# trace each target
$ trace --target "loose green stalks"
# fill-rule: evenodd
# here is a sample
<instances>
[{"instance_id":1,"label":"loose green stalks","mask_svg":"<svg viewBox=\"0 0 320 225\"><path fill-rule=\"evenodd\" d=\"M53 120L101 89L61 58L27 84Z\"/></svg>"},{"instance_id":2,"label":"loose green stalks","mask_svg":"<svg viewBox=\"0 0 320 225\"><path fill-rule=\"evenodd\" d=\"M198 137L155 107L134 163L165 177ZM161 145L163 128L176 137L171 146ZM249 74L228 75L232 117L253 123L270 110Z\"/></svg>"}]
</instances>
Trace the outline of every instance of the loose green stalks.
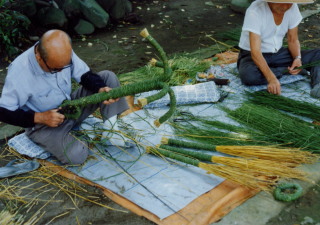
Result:
<instances>
[{"instance_id":1,"label":"loose green stalks","mask_svg":"<svg viewBox=\"0 0 320 225\"><path fill-rule=\"evenodd\" d=\"M192 58L189 56L175 56L168 61L170 66L172 70L172 74L169 82L165 82L172 86L185 84L186 80L192 79L193 84L196 80L196 73L200 71L205 71L209 68L212 63L208 61L204 61L197 58ZM145 66L141 67L137 70L122 74L118 76L121 83L126 84L143 81L156 78L163 75L163 62L153 59Z\"/></svg>"},{"instance_id":2,"label":"loose green stalks","mask_svg":"<svg viewBox=\"0 0 320 225\"><path fill-rule=\"evenodd\" d=\"M251 128L259 131L265 135L271 142L281 144L288 146L319 153L320 151L320 139L318 138L320 134L320 129L316 126L312 124L302 120L298 118L264 106L248 103L243 103L241 107L235 110L224 109L228 114L232 118L241 124Z\"/></svg>"},{"instance_id":3,"label":"loose green stalks","mask_svg":"<svg viewBox=\"0 0 320 225\"><path fill-rule=\"evenodd\" d=\"M174 131L177 136L182 136L187 139L201 143L213 145L269 145L274 143L268 143L268 141L260 131L260 133L248 128L248 127L232 125L221 121L208 120L204 117L185 114L181 115L177 111L176 115L184 121L186 122L181 123L176 123L172 124Z\"/></svg>"},{"instance_id":4,"label":"loose green stalks","mask_svg":"<svg viewBox=\"0 0 320 225\"><path fill-rule=\"evenodd\" d=\"M145 28L140 34L145 38L157 49L160 54L161 58L163 62L163 68L164 72L163 76L161 76L141 82L139 82L115 88L108 92L99 93L86 97L74 100L68 100L62 103L60 111L62 113L67 117L65 118L75 119L79 117L81 113L81 108L87 105L92 104L96 104L109 99L114 99L130 95L134 95L140 93L153 90L158 90L163 89L160 92L141 101L141 104L144 105L156 100L162 97L168 92L170 96L170 110L164 115L154 122L158 126L164 122L173 115L176 107L176 103L174 93L166 83L171 79L172 71L169 65L167 57L163 49L155 39L150 35Z\"/></svg>"},{"instance_id":5,"label":"loose green stalks","mask_svg":"<svg viewBox=\"0 0 320 225\"><path fill-rule=\"evenodd\" d=\"M260 91L258 92L250 93L246 93L250 96L249 101L255 104L262 105L266 105L273 108L281 110L312 119L316 121L320 121L320 107L314 104L307 102L295 100L281 95L277 95L271 94L265 91Z\"/></svg>"}]
</instances>

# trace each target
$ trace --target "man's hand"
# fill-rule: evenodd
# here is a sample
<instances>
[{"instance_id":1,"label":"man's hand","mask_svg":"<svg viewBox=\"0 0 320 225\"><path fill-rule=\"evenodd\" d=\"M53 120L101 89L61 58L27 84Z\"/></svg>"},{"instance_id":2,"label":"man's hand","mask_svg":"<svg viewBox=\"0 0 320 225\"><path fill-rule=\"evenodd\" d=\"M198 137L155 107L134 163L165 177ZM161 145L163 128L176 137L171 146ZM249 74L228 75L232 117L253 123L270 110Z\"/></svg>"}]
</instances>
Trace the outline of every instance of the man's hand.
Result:
<instances>
[{"instance_id":1,"label":"man's hand","mask_svg":"<svg viewBox=\"0 0 320 225\"><path fill-rule=\"evenodd\" d=\"M43 112L37 112L35 113L34 122L38 124L43 124L50 127L57 127L61 124L62 124L65 118L66 117L62 114L58 113L58 109L54 109L52 110L51 110Z\"/></svg>"},{"instance_id":2,"label":"man's hand","mask_svg":"<svg viewBox=\"0 0 320 225\"><path fill-rule=\"evenodd\" d=\"M271 81L269 81L267 89L269 93L274 94L280 95L281 93L281 86L279 80L276 78L272 79Z\"/></svg>"},{"instance_id":3,"label":"man's hand","mask_svg":"<svg viewBox=\"0 0 320 225\"><path fill-rule=\"evenodd\" d=\"M118 101L120 99L118 98L116 99L111 99L103 101L102 103L107 105L110 104L111 104ZM104 92L108 92L112 90L112 88L108 87L103 87L99 89L98 93Z\"/></svg>"},{"instance_id":4,"label":"man's hand","mask_svg":"<svg viewBox=\"0 0 320 225\"><path fill-rule=\"evenodd\" d=\"M292 67L288 67L289 73L293 75L299 74L301 70L302 69L294 69L297 67L303 66L302 65L301 59L298 58L294 60L291 66Z\"/></svg>"}]
</instances>

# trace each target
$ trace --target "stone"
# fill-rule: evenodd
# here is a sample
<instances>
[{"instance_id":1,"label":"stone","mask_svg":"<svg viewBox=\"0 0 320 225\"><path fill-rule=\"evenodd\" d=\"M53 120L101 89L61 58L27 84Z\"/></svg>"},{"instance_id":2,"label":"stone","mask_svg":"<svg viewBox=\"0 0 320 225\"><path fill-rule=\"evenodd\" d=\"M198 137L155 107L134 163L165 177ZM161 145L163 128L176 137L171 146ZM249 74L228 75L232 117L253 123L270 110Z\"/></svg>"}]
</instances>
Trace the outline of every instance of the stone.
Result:
<instances>
[{"instance_id":1,"label":"stone","mask_svg":"<svg viewBox=\"0 0 320 225\"><path fill-rule=\"evenodd\" d=\"M123 18L132 11L132 3L130 1L126 0L118 0L115 5L114 5L110 11L108 11L111 17L111 18L115 19L119 19Z\"/></svg>"},{"instance_id":2,"label":"stone","mask_svg":"<svg viewBox=\"0 0 320 225\"><path fill-rule=\"evenodd\" d=\"M60 9L59 9L52 7L45 7L43 8L42 8L38 11L37 16L40 24L45 27L64 27L67 22L67 19L64 12Z\"/></svg>"},{"instance_id":3,"label":"stone","mask_svg":"<svg viewBox=\"0 0 320 225\"><path fill-rule=\"evenodd\" d=\"M107 23L108 25L109 18L109 14L94 0L79 0L80 4L81 11L87 20L91 22L95 27L100 28L106 27Z\"/></svg>"},{"instance_id":4,"label":"stone","mask_svg":"<svg viewBox=\"0 0 320 225\"><path fill-rule=\"evenodd\" d=\"M34 1L35 0L25 0L21 1L22 0L18 1L19 3L20 8L21 6L21 12L25 15L29 17L31 17L35 15L36 15L37 11L36 5Z\"/></svg>"},{"instance_id":5,"label":"stone","mask_svg":"<svg viewBox=\"0 0 320 225\"><path fill-rule=\"evenodd\" d=\"M117 0L96 0L97 3L107 12L109 12L115 4L116 4Z\"/></svg>"},{"instance_id":6,"label":"stone","mask_svg":"<svg viewBox=\"0 0 320 225\"><path fill-rule=\"evenodd\" d=\"M80 19L78 23L74 28L75 32L78 34L83 35L92 34L95 30L95 29L94 25L87 21L82 19Z\"/></svg>"},{"instance_id":7,"label":"stone","mask_svg":"<svg viewBox=\"0 0 320 225\"><path fill-rule=\"evenodd\" d=\"M62 2L61 9L64 11L65 15L69 18L79 18L81 14L81 8L80 4L78 0L66 0Z\"/></svg>"},{"instance_id":8,"label":"stone","mask_svg":"<svg viewBox=\"0 0 320 225\"><path fill-rule=\"evenodd\" d=\"M125 16L131 12L132 12L132 3L128 0L97 0L97 2L105 11L109 13L110 17L117 20L118 19L124 18Z\"/></svg>"}]
</instances>

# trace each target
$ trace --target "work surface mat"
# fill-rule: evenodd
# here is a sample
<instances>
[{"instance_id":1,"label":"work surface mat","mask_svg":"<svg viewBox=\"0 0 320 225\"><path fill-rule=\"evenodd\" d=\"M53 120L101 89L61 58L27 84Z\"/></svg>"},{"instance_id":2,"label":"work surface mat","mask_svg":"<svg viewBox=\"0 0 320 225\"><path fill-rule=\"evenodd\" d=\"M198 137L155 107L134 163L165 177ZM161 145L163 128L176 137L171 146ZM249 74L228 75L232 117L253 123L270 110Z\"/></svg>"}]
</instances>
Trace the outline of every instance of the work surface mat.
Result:
<instances>
[{"instance_id":1,"label":"work surface mat","mask_svg":"<svg viewBox=\"0 0 320 225\"><path fill-rule=\"evenodd\" d=\"M144 146L153 146L159 144L163 136L169 137L174 134L170 122L164 124L157 128L153 125L153 121L168 111L168 107L150 109L144 109L130 114L122 118L120 122L124 128L123 132L128 132L135 135L137 142L141 145L125 149L113 146L107 146L97 145L84 165L80 167L67 167L61 174L70 178L70 174L75 174L74 179L83 182L101 187L110 198L139 215L142 215L159 224L207 224L217 220L258 191L250 190L216 176L209 174L198 168L180 163L146 154ZM221 96L225 96L217 103L190 105L177 107L178 111L187 112L196 115L215 117L223 120L227 120L224 112L218 106L225 106L231 108L237 108L246 98L245 91L263 90L266 86L248 87L243 86L235 73L235 63L222 67L218 66L210 68L216 74L220 73L219 77L230 79L231 83L227 86L220 87ZM283 96L291 97L298 100L307 100L313 103L317 101L309 96L310 89L309 78L300 76L283 77L283 83L290 83L282 87ZM30 143L20 143L24 138L22 134L10 140L9 145L18 151L28 144L30 150ZM53 160L48 160L44 162L51 164ZM94 128L94 123L99 121L90 121Z\"/></svg>"}]
</instances>

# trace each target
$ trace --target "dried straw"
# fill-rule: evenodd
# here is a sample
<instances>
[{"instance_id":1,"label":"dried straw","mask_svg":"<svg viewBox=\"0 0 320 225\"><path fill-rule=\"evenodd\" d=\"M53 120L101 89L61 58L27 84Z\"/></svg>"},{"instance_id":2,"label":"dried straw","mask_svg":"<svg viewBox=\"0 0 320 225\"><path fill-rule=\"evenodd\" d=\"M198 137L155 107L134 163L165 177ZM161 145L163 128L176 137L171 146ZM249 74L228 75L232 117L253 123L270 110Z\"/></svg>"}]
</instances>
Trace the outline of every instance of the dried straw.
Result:
<instances>
[{"instance_id":1,"label":"dried straw","mask_svg":"<svg viewBox=\"0 0 320 225\"><path fill-rule=\"evenodd\" d=\"M216 149L220 152L231 155L242 157L252 158L256 158L281 162L291 163L296 165L301 164L311 164L316 162L320 159L317 155L310 153L312 152L303 151L293 148L282 148L274 146L275 147L269 146L217 146Z\"/></svg>"},{"instance_id":2,"label":"dried straw","mask_svg":"<svg viewBox=\"0 0 320 225\"><path fill-rule=\"evenodd\" d=\"M210 154L197 151L188 150L176 147L165 145L159 145L157 148L183 155L188 157L192 157L202 161L207 161L228 166L233 167L238 170L242 171L244 170L248 172L249 171L256 176L273 177L277 177L287 179L291 179L310 180L306 177L310 176L306 173L294 167L298 165L295 163L289 163L285 162L281 163L275 161L258 159L249 159L234 157L226 157L210 155Z\"/></svg>"},{"instance_id":3,"label":"dried straw","mask_svg":"<svg viewBox=\"0 0 320 225\"><path fill-rule=\"evenodd\" d=\"M276 177L272 177L262 176L258 174L251 170L245 168L241 169L229 166L224 166L212 164L204 163L200 162L202 163L199 163L199 168L206 170L209 174L213 174L220 177L227 179L252 189L257 189L257 188L261 189L265 191L269 191L276 185L278 178Z\"/></svg>"},{"instance_id":4,"label":"dried straw","mask_svg":"<svg viewBox=\"0 0 320 225\"><path fill-rule=\"evenodd\" d=\"M176 146L186 148L190 148L194 149L225 153L225 154L254 159L260 159L271 160L279 162L284 162L289 163L293 165L306 164L311 164L316 162L319 160L319 156L306 151L302 151L298 149L292 148L283 148L279 146L218 146L210 144L204 144L200 142L191 142L173 139L171 137L170 139L163 137L161 141L162 144L167 145Z\"/></svg>"}]
</instances>

